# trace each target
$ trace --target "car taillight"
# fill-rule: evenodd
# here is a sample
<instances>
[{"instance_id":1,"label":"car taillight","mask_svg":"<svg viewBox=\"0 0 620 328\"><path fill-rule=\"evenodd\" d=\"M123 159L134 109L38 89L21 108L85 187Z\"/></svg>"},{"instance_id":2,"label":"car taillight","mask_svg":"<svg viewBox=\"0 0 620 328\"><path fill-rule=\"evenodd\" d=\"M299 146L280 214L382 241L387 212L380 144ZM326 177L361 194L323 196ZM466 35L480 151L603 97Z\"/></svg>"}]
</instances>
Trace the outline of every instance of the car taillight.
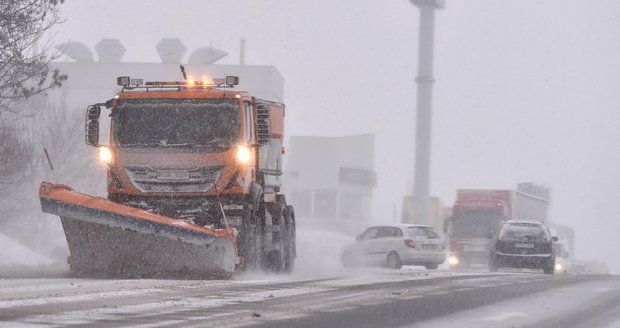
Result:
<instances>
[{"instance_id":1,"label":"car taillight","mask_svg":"<svg viewBox=\"0 0 620 328\"><path fill-rule=\"evenodd\" d=\"M405 238L404 243L407 247L414 248L415 248L415 244L414 240L410 239L406 239Z\"/></svg>"}]
</instances>

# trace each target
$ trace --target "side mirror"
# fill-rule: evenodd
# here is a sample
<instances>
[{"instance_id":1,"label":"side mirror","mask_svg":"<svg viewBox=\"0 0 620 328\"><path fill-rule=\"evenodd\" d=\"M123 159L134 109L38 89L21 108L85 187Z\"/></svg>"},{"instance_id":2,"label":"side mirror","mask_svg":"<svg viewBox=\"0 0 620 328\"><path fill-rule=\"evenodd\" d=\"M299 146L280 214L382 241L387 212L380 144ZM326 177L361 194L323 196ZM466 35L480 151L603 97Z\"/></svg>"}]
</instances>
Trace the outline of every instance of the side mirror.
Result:
<instances>
[{"instance_id":1,"label":"side mirror","mask_svg":"<svg viewBox=\"0 0 620 328\"><path fill-rule=\"evenodd\" d=\"M86 112L85 125L85 139L87 145L94 146L99 146L99 124L98 120L100 116L101 110L98 105L92 105L87 108Z\"/></svg>"},{"instance_id":2,"label":"side mirror","mask_svg":"<svg viewBox=\"0 0 620 328\"><path fill-rule=\"evenodd\" d=\"M552 236L552 241L554 242L558 242L558 240L559 240L557 236Z\"/></svg>"}]
</instances>

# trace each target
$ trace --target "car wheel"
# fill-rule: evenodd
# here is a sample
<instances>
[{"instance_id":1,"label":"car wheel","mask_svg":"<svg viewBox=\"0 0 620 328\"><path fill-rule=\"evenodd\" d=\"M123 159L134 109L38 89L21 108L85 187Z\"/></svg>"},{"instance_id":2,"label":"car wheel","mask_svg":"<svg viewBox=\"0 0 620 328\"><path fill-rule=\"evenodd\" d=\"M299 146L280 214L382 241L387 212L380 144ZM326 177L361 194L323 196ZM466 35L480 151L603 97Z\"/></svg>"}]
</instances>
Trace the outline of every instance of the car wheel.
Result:
<instances>
[{"instance_id":1,"label":"car wheel","mask_svg":"<svg viewBox=\"0 0 620 328\"><path fill-rule=\"evenodd\" d=\"M401 260L396 252L391 252L388 254L387 261L387 266L392 269L400 269L402 266Z\"/></svg>"},{"instance_id":2,"label":"car wheel","mask_svg":"<svg viewBox=\"0 0 620 328\"><path fill-rule=\"evenodd\" d=\"M424 267L429 270L436 270L438 268L439 264L435 263L431 263L433 264L425 264Z\"/></svg>"}]
</instances>

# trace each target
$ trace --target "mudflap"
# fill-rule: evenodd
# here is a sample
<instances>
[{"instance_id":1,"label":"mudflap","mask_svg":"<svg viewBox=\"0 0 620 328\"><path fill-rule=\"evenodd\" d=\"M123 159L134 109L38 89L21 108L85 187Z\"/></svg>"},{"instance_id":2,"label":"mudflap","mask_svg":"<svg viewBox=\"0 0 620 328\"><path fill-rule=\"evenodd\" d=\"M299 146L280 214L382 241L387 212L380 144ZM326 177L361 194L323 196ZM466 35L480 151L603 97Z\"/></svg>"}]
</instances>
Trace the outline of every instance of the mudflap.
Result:
<instances>
[{"instance_id":1,"label":"mudflap","mask_svg":"<svg viewBox=\"0 0 620 328\"><path fill-rule=\"evenodd\" d=\"M70 187L42 182L39 192L43 212L60 216L70 252L69 263L72 272L76 275L98 277L133 277L219 279L231 277L240 263L237 251L235 229L211 229L180 220L158 215L139 209L111 202L103 198L90 196L75 192Z\"/></svg>"}]
</instances>

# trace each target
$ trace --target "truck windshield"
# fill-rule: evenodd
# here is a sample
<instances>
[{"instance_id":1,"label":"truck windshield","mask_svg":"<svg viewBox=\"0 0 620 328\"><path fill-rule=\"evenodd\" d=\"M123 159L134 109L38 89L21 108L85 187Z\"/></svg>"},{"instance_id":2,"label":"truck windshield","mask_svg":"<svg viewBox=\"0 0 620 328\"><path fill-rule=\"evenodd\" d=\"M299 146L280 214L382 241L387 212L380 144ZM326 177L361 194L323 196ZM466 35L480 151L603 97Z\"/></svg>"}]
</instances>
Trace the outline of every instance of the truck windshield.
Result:
<instances>
[{"instance_id":1,"label":"truck windshield","mask_svg":"<svg viewBox=\"0 0 620 328\"><path fill-rule=\"evenodd\" d=\"M471 212L463 213L455 215L452 219L450 232L452 236L469 237L486 238L489 236L494 236L499 230L501 219L501 215L494 212L477 212L473 211Z\"/></svg>"},{"instance_id":2,"label":"truck windshield","mask_svg":"<svg viewBox=\"0 0 620 328\"><path fill-rule=\"evenodd\" d=\"M119 101L115 109L115 126L114 130L116 142L122 147L205 147L220 151L233 147L238 141L240 134L239 103L237 99L137 99Z\"/></svg>"}]
</instances>

